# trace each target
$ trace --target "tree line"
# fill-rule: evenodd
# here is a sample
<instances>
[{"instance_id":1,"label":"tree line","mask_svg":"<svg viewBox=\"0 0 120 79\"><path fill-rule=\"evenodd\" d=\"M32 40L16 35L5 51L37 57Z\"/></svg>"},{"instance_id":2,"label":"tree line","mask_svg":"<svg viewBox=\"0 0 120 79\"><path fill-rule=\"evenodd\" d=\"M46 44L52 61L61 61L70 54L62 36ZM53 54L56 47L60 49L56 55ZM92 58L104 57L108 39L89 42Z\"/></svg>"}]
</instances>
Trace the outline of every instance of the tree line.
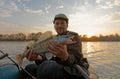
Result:
<instances>
[{"instance_id":1,"label":"tree line","mask_svg":"<svg viewBox=\"0 0 120 79\"><path fill-rule=\"evenodd\" d=\"M37 32L39 33L34 33L26 34L22 33L12 34L3 34L5 35L1 34L0 35L0 41L23 41L36 40L42 35L42 32Z\"/></svg>"},{"instance_id":2,"label":"tree line","mask_svg":"<svg viewBox=\"0 0 120 79\"><path fill-rule=\"evenodd\" d=\"M26 34L22 33L12 34L0 34L0 41L25 41L36 40L44 33L40 32L37 32L39 33L34 33ZM120 41L120 36L117 32L116 34L104 35L100 34L99 36L93 36L89 37L86 35L80 35L81 40L84 41Z\"/></svg>"},{"instance_id":3,"label":"tree line","mask_svg":"<svg viewBox=\"0 0 120 79\"><path fill-rule=\"evenodd\" d=\"M117 32L116 34L104 35L100 34L99 36L93 36L89 37L86 35L80 35L81 40L84 41L109 41L107 42L112 41L120 41L120 36Z\"/></svg>"}]
</instances>

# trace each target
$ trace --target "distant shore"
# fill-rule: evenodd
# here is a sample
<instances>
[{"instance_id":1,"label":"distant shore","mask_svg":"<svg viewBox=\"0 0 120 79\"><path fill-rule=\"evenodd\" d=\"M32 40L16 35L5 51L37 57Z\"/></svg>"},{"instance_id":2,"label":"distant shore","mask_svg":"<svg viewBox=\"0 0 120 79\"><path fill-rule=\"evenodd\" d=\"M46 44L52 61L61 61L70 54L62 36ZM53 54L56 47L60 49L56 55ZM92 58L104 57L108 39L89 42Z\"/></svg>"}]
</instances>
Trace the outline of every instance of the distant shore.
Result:
<instances>
[{"instance_id":1,"label":"distant shore","mask_svg":"<svg viewBox=\"0 0 120 79\"><path fill-rule=\"evenodd\" d=\"M0 42L7 42L5 41L14 42L28 42L33 40L0 40ZM120 42L120 40L118 41L119 40L115 41L109 40L110 41L105 41L103 40L99 41L93 40L91 41L87 40L89 41L82 40L82 42Z\"/></svg>"},{"instance_id":2,"label":"distant shore","mask_svg":"<svg viewBox=\"0 0 120 79\"><path fill-rule=\"evenodd\" d=\"M11 34L3 34L5 35L1 34L0 35L0 41L27 41L36 40L44 33L41 32L37 32L39 33L31 33L27 35L23 33ZM89 37L86 35L79 35L79 36L81 40L81 41L86 42L120 42L120 35L118 33L114 33L116 34L104 35L100 34L99 36L93 36Z\"/></svg>"}]
</instances>

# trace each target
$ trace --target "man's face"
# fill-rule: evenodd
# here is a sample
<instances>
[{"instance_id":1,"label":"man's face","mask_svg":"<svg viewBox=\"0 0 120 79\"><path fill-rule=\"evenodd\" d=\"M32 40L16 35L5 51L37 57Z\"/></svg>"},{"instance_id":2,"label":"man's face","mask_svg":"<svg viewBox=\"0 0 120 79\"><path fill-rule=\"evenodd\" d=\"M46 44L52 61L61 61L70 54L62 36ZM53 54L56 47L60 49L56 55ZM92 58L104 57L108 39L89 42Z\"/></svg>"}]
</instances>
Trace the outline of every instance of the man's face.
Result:
<instances>
[{"instance_id":1,"label":"man's face","mask_svg":"<svg viewBox=\"0 0 120 79\"><path fill-rule=\"evenodd\" d=\"M61 34L67 31L68 24L65 20L61 19L56 19L54 23L54 27L57 33L60 34Z\"/></svg>"}]
</instances>

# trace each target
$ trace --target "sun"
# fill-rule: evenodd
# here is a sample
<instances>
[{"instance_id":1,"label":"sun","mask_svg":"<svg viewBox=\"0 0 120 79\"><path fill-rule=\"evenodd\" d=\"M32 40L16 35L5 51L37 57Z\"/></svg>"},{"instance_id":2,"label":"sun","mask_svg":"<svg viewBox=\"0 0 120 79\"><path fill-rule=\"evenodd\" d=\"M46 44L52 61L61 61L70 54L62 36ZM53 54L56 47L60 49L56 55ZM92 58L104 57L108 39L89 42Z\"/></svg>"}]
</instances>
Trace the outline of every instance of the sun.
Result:
<instances>
[{"instance_id":1,"label":"sun","mask_svg":"<svg viewBox=\"0 0 120 79\"><path fill-rule=\"evenodd\" d=\"M90 33L90 31L84 34L87 35L88 38L94 35L95 33L91 31Z\"/></svg>"},{"instance_id":2,"label":"sun","mask_svg":"<svg viewBox=\"0 0 120 79\"><path fill-rule=\"evenodd\" d=\"M87 34L86 34L88 38L94 35L90 33L89 33Z\"/></svg>"}]
</instances>

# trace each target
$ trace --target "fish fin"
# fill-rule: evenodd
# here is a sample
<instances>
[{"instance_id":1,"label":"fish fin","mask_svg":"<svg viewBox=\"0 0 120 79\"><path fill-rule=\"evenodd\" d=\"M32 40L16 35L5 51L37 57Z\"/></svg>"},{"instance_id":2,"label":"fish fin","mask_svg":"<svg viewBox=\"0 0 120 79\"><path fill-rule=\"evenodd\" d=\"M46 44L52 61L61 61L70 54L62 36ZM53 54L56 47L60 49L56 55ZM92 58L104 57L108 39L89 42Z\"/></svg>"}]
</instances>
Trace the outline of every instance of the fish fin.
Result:
<instances>
[{"instance_id":1,"label":"fish fin","mask_svg":"<svg viewBox=\"0 0 120 79\"><path fill-rule=\"evenodd\" d=\"M52 32L50 31L48 31L44 33L37 39L40 41L42 41L52 37Z\"/></svg>"},{"instance_id":2,"label":"fish fin","mask_svg":"<svg viewBox=\"0 0 120 79\"><path fill-rule=\"evenodd\" d=\"M22 65L23 61L23 58L21 54L17 54L15 57L15 58L17 61L19 65Z\"/></svg>"},{"instance_id":3,"label":"fish fin","mask_svg":"<svg viewBox=\"0 0 120 79\"><path fill-rule=\"evenodd\" d=\"M28 46L28 48L32 47L35 43L35 41L31 40L33 41L29 41L26 47L27 48ZM26 48L26 50L27 50L27 49Z\"/></svg>"}]
</instances>

